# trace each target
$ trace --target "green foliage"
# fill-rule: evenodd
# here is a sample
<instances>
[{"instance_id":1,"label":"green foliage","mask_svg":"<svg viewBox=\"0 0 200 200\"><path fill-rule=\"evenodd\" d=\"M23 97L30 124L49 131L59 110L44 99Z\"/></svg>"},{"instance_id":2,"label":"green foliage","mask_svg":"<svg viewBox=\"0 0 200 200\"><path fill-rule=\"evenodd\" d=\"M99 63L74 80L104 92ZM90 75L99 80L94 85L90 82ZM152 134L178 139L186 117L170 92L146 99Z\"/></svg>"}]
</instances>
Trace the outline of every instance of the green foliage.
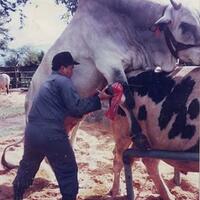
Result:
<instances>
[{"instance_id":1,"label":"green foliage","mask_svg":"<svg viewBox=\"0 0 200 200\"><path fill-rule=\"evenodd\" d=\"M38 51L33 49L29 46L25 46L16 50L11 50L10 56L7 57L5 61L5 65L8 67L18 66L19 67L23 66L28 67L37 67L40 63L44 55L44 52L42 51Z\"/></svg>"},{"instance_id":2,"label":"green foliage","mask_svg":"<svg viewBox=\"0 0 200 200\"><path fill-rule=\"evenodd\" d=\"M56 0L54 1L58 4L62 3L60 4L65 4L68 10L69 11L70 11L72 15L74 14L77 8L78 4L78 0Z\"/></svg>"},{"instance_id":3,"label":"green foliage","mask_svg":"<svg viewBox=\"0 0 200 200\"><path fill-rule=\"evenodd\" d=\"M7 49L8 42L12 40L13 39L9 36L8 32L8 30L5 26L5 24L9 22L9 17L5 17L2 15L2 11L0 9L0 44L1 54L3 53L1 52Z\"/></svg>"},{"instance_id":4,"label":"green foliage","mask_svg":"<svg viewBox=\"0 0 200 200\"><path fill-rule=\"evenodd\" d=\"M25 46L19 49L18 50L18 55L20 55L19 64L21 66L31 67L33 66L35 67L39 65L44 55L44 52L43 51L39 51L35 50L28 46Z\"/></svg>"},{"instance_id":5,"label":"green foliage","mask_svg":"<svg viewBox=\"0 0 200 200\"><path fill-rule=\"evenodd\" d=\"M17 55L12 54L14 55L10 55L9 58L6 59L5 62L6 67L13 67L17 66L18 62L18 60L16 56Z\"/></svg>"}]
</instances>

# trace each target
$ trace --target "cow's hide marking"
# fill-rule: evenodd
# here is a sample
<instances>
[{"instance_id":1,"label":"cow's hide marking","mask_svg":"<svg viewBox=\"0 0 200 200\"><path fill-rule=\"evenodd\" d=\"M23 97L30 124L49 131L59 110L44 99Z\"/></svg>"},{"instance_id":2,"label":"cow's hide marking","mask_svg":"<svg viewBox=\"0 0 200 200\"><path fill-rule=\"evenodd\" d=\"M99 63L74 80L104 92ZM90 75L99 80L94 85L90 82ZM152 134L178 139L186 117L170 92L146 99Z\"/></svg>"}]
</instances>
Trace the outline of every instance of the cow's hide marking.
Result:
<instances>
[{"instance_id":1,"label":"cow's hide marking","mask_svg":"<svg viewBox=\"0 0 200 200\"><path fill-rule=\"evenodd\" d=\"M195 83L196 82L192 80L191 77L187 77L180 82L182 83L177 84L169 95L165 100L162 105L162 107L159 119L159 125L161 130L163 130L167 126L173 115L173 114L177 114L177 120L180 120L180 116L179 118L180 113L184 114L184 107L188 98L192 91Z\"/></svg>"},{"instance_id":2,"label":"cow's hide marking","mask_svg":"<svg viewBox=\"0 0 200 200\"><path fill-rule=\"evenodd\" d=\"M135 77L133 77L128 80L132 91L137 93L137 95L142 97L147 96L157 105L160 103L161 110L158 119L158 124L161 131L167 128L170 122L174 119L170 129L168 131L168 138L172 139L179 136L183 139L191 139L194 135L196 131L196 127L190 123L191 121L197 118L200 109L199 102L197 98L191 100L188 105L186 105L189 97L192 92L196 82L192 78L191 76L185 76L192 70L190 69L188 70L186 69L183 75L186 77L177 82L174 81L173 73L163 72L156 73L152 70L147 71L140 74ZM142 121L147 119L147 110L145 105L140 105L137 115L138 120ZM190 117L190 122L186 119Z\"/></svg>"},{"instance_id":3,"label":"cow's hide marking","mask_svg":"<svg viewBox=\"0 0 200 200\"><path fill-rule=\"evenodd\" d=\"M187 110L186 106L180 107L181 110L179 110L175 120L173 124L171 129L170 130L168 135L169 139L172 139L176 137L181 134L181 138L190 139L192 138L196 130L195 126L187 124L186 125L186 120Z\"/></svg>"},{"instance_id":4,"label":"cow's hide marking","mask_svg":"<svg viewBox=\"0 0 200 200\"><path fill-rule=\"evenodd\" d=\"M138 114L138 120L142 120L140 121L145 120L147 119L147 113L145 105L141 105L143 106L140 106Z\"/></svg>"},{"instance_id":5,"label":"cow's hide marking","mask_svg":"<svg viewBox=\"0 0 200 200\"><path fill-rule=\"evenodd\" d=\"M199 112L200 108L198 99L194 98L196 99L193 99L188 108L187 114L188 112L189 115L191 120L196 119L199 114Z\"/></svg>"},{"instance_id":6,"label":"cow's hide marking","mask_svg":"<svg viewBox=\"0 0 200 200\"><path fill-rule=\"evenodd\" d=\"M148 71L140 74L136 77L132 78L129 79L129 83L132 91L136 91L137 92L139 96L144 96L148 95L152 100L154 102L157 104L161 102L165 97L169 95L171 90L176 82L166 75L170 74L167 72L154 73L153 69ZM138 87L135 87L135 85L137 86L138 84Z\"/></svg>"}]
</instances>

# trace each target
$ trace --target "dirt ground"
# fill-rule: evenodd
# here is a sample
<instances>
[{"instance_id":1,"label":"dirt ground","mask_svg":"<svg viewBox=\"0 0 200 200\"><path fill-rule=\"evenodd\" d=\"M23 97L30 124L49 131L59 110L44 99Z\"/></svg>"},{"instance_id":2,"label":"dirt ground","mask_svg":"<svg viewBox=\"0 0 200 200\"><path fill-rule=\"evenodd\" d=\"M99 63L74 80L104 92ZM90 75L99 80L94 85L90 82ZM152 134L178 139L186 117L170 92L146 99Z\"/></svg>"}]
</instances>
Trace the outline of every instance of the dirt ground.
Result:
<instances>
[{"instance_id":1,"label":"dirt ground","mask_svg":"<svg viewBox=\"0 0 200 200\"><path fill-rule=\"evenodd\" d=\"M104 128L95 123L84 122L78 132L74 147L79 169L79 182L80 186L78 200L110 200L113 199L106 194L112 186L113 175L112 174L112 164L113 156L112 152L114 145L109 129ZM5 146L19 140L22 137L25 124L24 113L24 103L25 93L14 91L8 95L0 94L0 156ZM43 162L30 189L26 193L24 200L56 200L61 198L56 180L49 166ZM181 186L176 186L173 181L173 168L163 162L159 165L163 177L171 191L175 196L177 200L195 200L199 199L199 173L189 173L187 175L181 175L182 179ZM155 187L152 181L146 172L145 166L139 161L136 161L133 166L133 179L134 191L136 196L136 200L156 200L160 199ZM13 195L12 188L12 182L16 174L16 169L9 171L4 170L2 166L0 166L0 200L11 200ZM23 150L23 145L21 144L10 149L7 155L7 160L17 164L21 158ZM124 177L124 173L122 170L121 179L121 195L115 199L118 200L126 200L126 194Z\"/></svg>"}]
</instances>

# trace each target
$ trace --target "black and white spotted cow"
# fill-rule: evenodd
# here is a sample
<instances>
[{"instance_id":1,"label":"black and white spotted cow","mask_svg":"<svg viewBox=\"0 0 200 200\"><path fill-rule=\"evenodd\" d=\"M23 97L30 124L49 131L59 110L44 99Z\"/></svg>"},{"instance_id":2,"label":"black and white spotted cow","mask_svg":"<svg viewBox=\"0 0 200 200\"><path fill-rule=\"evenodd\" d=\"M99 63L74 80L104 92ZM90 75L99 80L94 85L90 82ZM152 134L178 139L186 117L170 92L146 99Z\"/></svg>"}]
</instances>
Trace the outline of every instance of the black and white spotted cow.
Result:
<instances>
[{"instance_id":1,"label":"black and white spotted cow","mask_svg":"<svg viewBox=\"0 0 200 200\"><path fill-rule=\"evenodd\" d=\"M134 94L135 104L133 111L141 127L143 133L147 138L151 149L188 152L199 152L199 140L200 114L199 116L200 108L200 77L200 67L187 67L185 68L178 68L172 73L162 71L160 72L155 72L152 70L140 73L139 75L129 78L129 82L131 90ZM114 173L119 175L115 177L113 188L115 193L117 193L119 189L119 179L120 171L123 165L122 163L121 156L123 152L131 143L130 136L132 133L129 132L128 123L126 117L119 114L113 123L114 136L116 141L114 167ZM164 200L175 199L164 183L158 169L159 160L153 159L142 159L147 168L148 173L153 180L161 196ZM187 173L188 171L197 172L199 171L198 163L167 160L165 161L182 172Z\"/></svg>"}]
</instances>

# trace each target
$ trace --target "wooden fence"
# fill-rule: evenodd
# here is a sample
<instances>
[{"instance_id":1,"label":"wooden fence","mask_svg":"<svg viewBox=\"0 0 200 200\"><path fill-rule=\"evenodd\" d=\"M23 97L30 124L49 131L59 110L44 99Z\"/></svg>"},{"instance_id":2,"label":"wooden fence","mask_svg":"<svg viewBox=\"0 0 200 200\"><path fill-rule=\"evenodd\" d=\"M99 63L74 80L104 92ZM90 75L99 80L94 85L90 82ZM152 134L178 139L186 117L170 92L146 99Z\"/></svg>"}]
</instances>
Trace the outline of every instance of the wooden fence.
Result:
<instances>
[{"instance_id":1,"label":"wooden fence","mask_svg":"<svg viewBox=\"0 0 200 200\"><path fill-rule=\"evenodd\" d=\"M32 77L35 72L37 68L38 67L0 67L0 73L5 73L9 75L11 79L10 87L13 88L28 88L30 84Z\"/></svg>"}]
</instances>

